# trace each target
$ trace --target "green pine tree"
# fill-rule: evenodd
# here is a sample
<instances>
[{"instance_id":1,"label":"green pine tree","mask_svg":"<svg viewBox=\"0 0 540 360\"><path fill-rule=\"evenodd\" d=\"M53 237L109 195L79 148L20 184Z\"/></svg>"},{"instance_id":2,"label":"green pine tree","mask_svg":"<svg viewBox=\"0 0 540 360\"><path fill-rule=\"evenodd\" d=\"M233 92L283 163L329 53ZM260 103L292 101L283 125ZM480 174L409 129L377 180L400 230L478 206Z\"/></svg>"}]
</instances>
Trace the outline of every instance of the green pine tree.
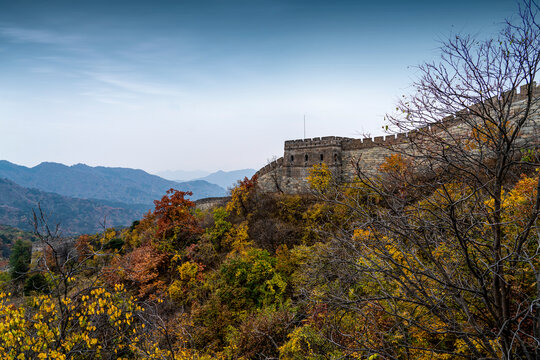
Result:
<instances>
[{"instance_id":1,"label":"green pine tree","mask_svg":"<svg viewBox=\"0 0 540 360\"><path fill-rule=\"evenodd\" d=\"M29 269L31 261L32 251L32 243L28 241L18 240L13 245L10 257L10 273L12 280L19 282L23 282Z\"/></svg>"}]
</instances>

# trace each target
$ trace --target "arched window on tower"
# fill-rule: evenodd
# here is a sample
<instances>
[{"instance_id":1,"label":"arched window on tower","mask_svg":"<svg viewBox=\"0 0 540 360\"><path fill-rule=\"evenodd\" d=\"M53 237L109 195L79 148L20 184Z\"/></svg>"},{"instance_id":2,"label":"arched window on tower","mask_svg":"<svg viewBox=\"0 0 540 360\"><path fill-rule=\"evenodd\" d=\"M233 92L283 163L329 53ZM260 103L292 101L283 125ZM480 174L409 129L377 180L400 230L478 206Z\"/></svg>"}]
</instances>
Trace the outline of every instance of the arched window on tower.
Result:
<instances>
[{"instance_id":1,"label":"arched window on tower","mask_svg":"<svg viewBox=\"0 0 540 360\"><path fill-rule=\"evenodd\" d=\"M320 161L323 161L324 160L324 156L321 152L320 157Z\"/></svg>"},{"instance_id":2,"label":"arched window on tower","mask_svg":"<svg viewBox=\"0 0 540 360\"><path fill-rule=\"evenodd\" d=\"M309 158L308 154L305 154L305 161L306 163L309 159Z\"/></svg>"},{"instance_id":3,"label":"arched window on tower","mask_svg":"<svg viewBox=\"0 0 540 360\"><path fill-rule=\"evenodd\" d=\"M334 163L337 163L338 161L338 155L336 154L334 154Z\"/></svg>"}]
</instances>

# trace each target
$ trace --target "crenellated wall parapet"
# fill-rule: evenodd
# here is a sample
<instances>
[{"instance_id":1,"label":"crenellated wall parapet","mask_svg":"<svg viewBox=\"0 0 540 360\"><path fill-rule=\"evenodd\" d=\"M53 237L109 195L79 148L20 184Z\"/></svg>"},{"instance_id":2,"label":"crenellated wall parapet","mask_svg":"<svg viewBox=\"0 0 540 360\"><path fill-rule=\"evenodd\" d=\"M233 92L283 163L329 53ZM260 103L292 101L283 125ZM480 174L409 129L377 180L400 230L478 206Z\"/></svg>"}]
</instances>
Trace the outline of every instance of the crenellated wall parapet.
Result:
<instances>
[{"instance_id":1,"label":"crenellated wall parapet","mask_svg":"<svg viewBox=\"0 0 540 360\"><path fill-rule=\"evenodd\" d=\"M528 85L523 85L517 90L504 92L500 97L489 98L482 103L471 106L428 126L405 133L382 136L362 138L353 138L334 136L319 137L306 139L289 140L284 142L284 156L268 164L257 172L260 186L266 191L280 191L288 193L300 193L309 191L307 180L311 168L318 164L326 164L336 179L346 182L353 180L359 166L367 174L377 174L380 164L393 152L389 149L398 149L411 143L411 140L421 138L425 132L458 135L465 137L470 136L467 127L463 120L478 111L486 111L481 107L494 108L501 101L512 101L510 112L519 113L524 108L523 104L529 97ZM521 140L526 141L531 138L540 139L540 110L537 102L532 108L536 116L521 130ZM536 100L540 97L540 86L533 84L532 98Z\"/></svg>"},{"instance_id":2,"label":"crenellated wall parapet","mask_svg":"<svg viewBox=\"0 0 540 360\"><path fill-rule=\"evenodd\" d=\"M352 140L351 138L332 136L326 137L320 137L304 139L292 140L285 141L284 147L286 151L289 150L299 149L314 148L325 146L340 146L344 140Z\"/></svg>"},{"instance_id":3,"label":"crenellated wall parapet","mask_svg":"<svg viewBox=\"0 0 540 360\"><path fill-rule=\"evenodd\" d=\"M276 168L280 168L283 164L283 157L277 159L270 162L262 168L256 173L258 177L262 176L276 169Z\"/></svg>"}]
</instances>

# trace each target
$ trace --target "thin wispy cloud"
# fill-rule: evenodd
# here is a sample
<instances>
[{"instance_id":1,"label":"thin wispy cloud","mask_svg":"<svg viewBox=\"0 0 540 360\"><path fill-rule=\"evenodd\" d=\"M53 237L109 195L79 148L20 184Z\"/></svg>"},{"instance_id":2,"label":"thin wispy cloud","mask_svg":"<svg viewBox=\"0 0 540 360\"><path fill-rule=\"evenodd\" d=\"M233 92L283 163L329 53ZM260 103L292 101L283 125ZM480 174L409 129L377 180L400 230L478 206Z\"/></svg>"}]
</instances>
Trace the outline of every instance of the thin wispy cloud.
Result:
<instances>
[{"instance_id":1,"label":"thin wispy cloud","mask_svg":"<svg viewBox=\"0 0 540 360\"><path fill-rule=\"evenodd\" d=\"M54 32L49 30L37 29L18 27L0 26L0 36L13 42L46 44L53 45L67 45L72 44L78 40L78 38L72 35L66 35Z\"/></svg>"},{"instance_id":2,"label":"thin wispy cloud","mask_svg":"<svg viewBox=\"0 0 540 360\"><path fill-rule=\"evenodd\" d=\"M98 81L132 93L147 95L167 96L176 97L182 96L184 93L179 90L166 85L136 81L122 78L117 75L114 75L102 73L88 73L91 77Z\"/></svg>"},{"instance_id":3,"label":"thin wispy cloud","mask_svg":"<svg viewBox=\"0 0 540 360\"><path fill-rule=\"evenodd\" d=\"M244 1L88 1L53 0L46 1L0 1L0 130L0 154L15 162L37 163L41 161L84 162L106 165L133 165L150 170L171 167L226 169L264 165L264 159L282 152L281 140L303 136L303 117L306 113L308 136L354 136L353 131L360 130L377 134L383 122L382 114L393 107L393 100L408 90L412 71L405 68L433 55L436 34L445 34L452 24L461 29L467 23L483 27L505 17L512 5L502 5L502 0L439 2L428 8L420 2L379 2L278 0ZM163 141L164 128L170 133L187 134L182 141ZM22 135L26 143L41 144L48 137L53 140L40 148L19 146ZM140 152L143 143L148 151Z\"/></svg>"},{"instance_id":4,"label":"thin wispy cloud","mask_svg":"<svg viewBox=\"0 0 540 360\"><path fill-rule=\"evenodd\" d=\"M134 109L139 109L143 106L137 102L137 95L123 91L117 91L113 89L100 88L81 92L80 95L87 97L92 98L96 101L106 104L119 105L125 108Z\"/></svg>"},{"instance_id":5,"label":"thin wispy cloud","mask_svg":"<svg viewBox=\"0 0 540 360\"><path fill-rule=\"evenodd\" d=\"M56 72L57 72L57 70L51 67L45 66L36 66L29 68L29 71L36 74L52 74Z\"/></svg>"}]
</instances>

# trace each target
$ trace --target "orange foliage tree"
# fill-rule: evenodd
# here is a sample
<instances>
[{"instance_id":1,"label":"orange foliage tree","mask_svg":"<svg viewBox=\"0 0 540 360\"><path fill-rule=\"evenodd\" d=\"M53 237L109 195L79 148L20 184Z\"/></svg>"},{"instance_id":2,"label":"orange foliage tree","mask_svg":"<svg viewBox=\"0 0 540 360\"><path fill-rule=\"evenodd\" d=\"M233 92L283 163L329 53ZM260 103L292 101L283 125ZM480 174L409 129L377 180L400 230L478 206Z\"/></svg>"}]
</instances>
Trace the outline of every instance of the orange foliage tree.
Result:
<instances>
[{"instance_id":1,"label":"orange foliage tree","mask_svg":"<svg viewBox=\"0 0 540 360\"><path fill-rule=\"evenodd\" d=\"M175 247L188 245L199 235L203 232L192 213L195 203L185 197L192 196L192 192L185 192L172 189L167 190L167 195L163 196L161 200L154 201L155 207L153 214L155 218L157 228L155 241L159 242L158 248L167 251L174 251Z\"/></svg>"},{"instance_id":2,"label":"orange foliage tree","mask_svg":"<svg viewBox=\"0 0 540 360\"><path fill-rule=\"evenodd\" d=\"M157 251L149 242L135 249L131 252L121 257L117 257L113 262L106 275L106 279L111 283L125 283L137 289L139 298L153 298L158 297L164 294L166 290L166 272L168 268L169 260L167 254Z\"/></svg>"},{"instance_id":3,"label":"orange foliage tree","mask_svg":"<svg viewBox=\"0 0 540 360\"><path fill-rule=\"evenodd\" d=\"M123 282L137 288L139 297L155 297L166 293L167 285L170 281L170 277L168 273L172 259L183 252L187 246L195 242L203 231L199 226L192 213L195 203L187 198L193 193L169 189L166 195L160 200L155 200L155 210L147 214L140 222L124 233L125 242L134 247L133 252L117 257L108 271L108 282L113 283Z\"/></svg>"}]
</instances>

